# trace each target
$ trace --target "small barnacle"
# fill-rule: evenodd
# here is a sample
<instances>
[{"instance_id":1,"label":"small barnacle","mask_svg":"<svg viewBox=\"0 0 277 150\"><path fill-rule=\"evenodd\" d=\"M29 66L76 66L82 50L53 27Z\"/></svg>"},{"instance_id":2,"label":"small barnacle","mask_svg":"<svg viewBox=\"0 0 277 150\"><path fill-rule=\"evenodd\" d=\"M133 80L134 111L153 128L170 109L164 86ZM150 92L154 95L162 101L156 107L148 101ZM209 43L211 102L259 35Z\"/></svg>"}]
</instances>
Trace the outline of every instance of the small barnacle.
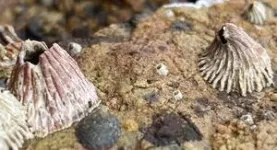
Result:
<instances>
[{"instance_id":1,"label":"small barnacle","mask_svg":"<svg viewBox=\"0 0 277 150\"><path fill-rule=\"evenodd\" d=\"M177 90L173 92L173 98L178 101L179 99L180 101L183 97L183 94L179 91L181 90Z\"/></svg>"},{"instance_id":2,"label":"small barnacle","mask_svg":"<svg viewBox=\"0 0 277 150\"><path fill-rule=\"evenodd\" d=\"M248 114L241 116L240 120L242 121L248 125L253 125L254 123L254 121L252 116L249 112Z\"/></svg>"},{"instance_id":3,"label":"small barnacle","mask_svg":"<svg viewBox=\"0 0 277 150\"><path fill-rule=\"evenodd\" d=\"M75 56L79 56L82 50L82 46L79 44L74 42L70 42L68 45L68 50L67 51L70 55L70 56L74 57Z\"/></svg>"},{"instance_id":4,"label":"small barnacle","mask_svg":"<svg viewBox=\"0 0 277 150\"><path fill-rule=\"evenodd\" d=\"M167 75L169 71L168 70L166 65L165 67L165 65L161 63L156 66L156 71L159 75L166 76L167 76Z\"/></svg>"},{"instance_id":5,"label":"small barnacle","mask_svg":"<svg viewBox=\"0 0 277 150\"><path fill-rule=\"evenodd\" d=\"M217 88L221 91L232 92L240 92L242 96L246 96L247 92L250 93L254 91L261 91L265 87L270 86L273 82L273 72L271 66L271 61L266 51L260 44L256 42L239 27L231 23L225 23L220 29L217 33L212 43L201 56L198 64L201 75L203 76L205 80L212 84L213 88Z\"/></svg>"},{"instance_id":6,"label":"small barnacle","mask_svg":"<svg viewBox=\"0 0 277 150\"><path fill-rule=\"evenodd\" d=\"M249 21L254 24L258 24L260 25L264 24L267 18L266 15L266 9L263 3L261 2L255 1L251 3L244 12L243 15L243 17Z\"/></svg>"}]
</instances>

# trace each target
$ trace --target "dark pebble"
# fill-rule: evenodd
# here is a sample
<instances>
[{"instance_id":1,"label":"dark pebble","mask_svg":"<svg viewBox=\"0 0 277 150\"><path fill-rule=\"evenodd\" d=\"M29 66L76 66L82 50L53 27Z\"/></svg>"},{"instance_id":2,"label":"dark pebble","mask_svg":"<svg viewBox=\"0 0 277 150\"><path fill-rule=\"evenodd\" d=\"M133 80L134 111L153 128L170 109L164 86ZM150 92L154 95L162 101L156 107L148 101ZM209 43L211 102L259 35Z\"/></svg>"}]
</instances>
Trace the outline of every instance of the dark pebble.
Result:
<instances>
[{"instance_id":1,"label":"dark pebble","mask_svg":"<svg viewBox=\"0 0 277 150\"><path fill-rule=\"evenodd\" d=\"M192 30L192 24L188 22L182 21L175 21L170 25L170 29L178 31L188 31Z\"/></svg>"},{"instance_id":2,"label":"dark pebble","mask_svg":"<svg viewBox=\"0 0 277 150\"><path fill-rule=\"evenodd\" d=\"M171 114L166 114L158 115L153 118L153 123L149 128L143 129L141 131L145 133L144 138L144 139L152 143L157 146L163 146L170 145L177 142L178 146L187 141L197 141L202 139L202 135L196 125L191 122L192 121L179 115L174 113L169 113Z\"/></svg>"},{"instance_id":3,"label":"dark pebble","mask_svg":"<svg viewBox=\"0 0 277 150\"><path fill-rule=\"evenodd\" d=\"M150 92L146 94L142 97L146 100L146 101L150 103L154 103L159 101L159 97L158 93L154 92Z\"/></svg>"},{"instance_id":4,"label":"dark pebble","mask_svg":"<svg viewBox=\"0 0 277 150\"><path fill-rule=\"evenodd\" d=\"M113 146L117 141L121 133L120 124L119 120L113 115L109 113L107 108L103 106L100 106L97 108L86 117L82 120L80 121L75 130L75 134L79 141L82 145L85 148L91 150L104 150L108 148Z\"/></svg>"}]
</instances>

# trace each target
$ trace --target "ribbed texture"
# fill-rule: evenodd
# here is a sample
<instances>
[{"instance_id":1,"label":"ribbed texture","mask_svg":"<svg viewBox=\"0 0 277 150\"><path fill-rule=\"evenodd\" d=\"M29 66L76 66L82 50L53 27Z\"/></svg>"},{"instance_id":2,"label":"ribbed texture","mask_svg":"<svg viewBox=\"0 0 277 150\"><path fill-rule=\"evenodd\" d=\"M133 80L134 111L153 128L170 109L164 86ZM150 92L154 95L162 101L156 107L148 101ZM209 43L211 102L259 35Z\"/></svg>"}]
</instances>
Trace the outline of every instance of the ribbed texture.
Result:
<instances>
[{"instance_id":1,"label":"ribbed texture","mask_svg":"<svg viewBox=\"0 0 277 150\"><path fill-rule=\"evenodd\" d=\"M9 86L12 92L16 95L20 102L28 107L27 114L29 126L30 125L36 136L43 137L52 132L71 126L72 123L81 119L100 103L100 100L98 100L94 86L85 78L75 61L69 55L66 51L62 49L59 45L55 44L48 50L47 47L33 41L24 41L23 50L19 55L17 62L12 73L10 84ZM26 59L30 59L32 57L39 57L39 61L38 64L33 64ZM43 50L42 49L46 50L38 56L32 56L32 53Z\"/></svg>"},{"instance_id":2,"label":"ribbed texture","mask_svg":"<svg viewBox=\"0 0 277 150\"><path fill-rule=\"evenodd\" d=\"M244 17L249 21L254 24L256 24L260 25L264 24L267 18L266 17L266 9L263 3L261 2L255 1L249 5L247 9L243 14Z\"/></svg>"},{"instance_id":3,"label":"ribbed texture","mask_svg":"<svg viewBox=\"0 0 277 150\"><path fill-rule=\"evenodd\" d=\"M10 147L13 150L17 150L23 146L24 140L28 139L33 138L33 134L32 134L27 126L26 119L27 121L26 114L26 110L20 102L8 91L1 89L0 90L0 141L0 149L3 150L9 150Z\"/></svg>"},{"instance_id":4,"label":"ribbed texture","mask_svg":"<svg viewBox=\"0 0 277 150\"><path fill-rule=\"evenodd\" d=\"M17 35L13 27L8 25L4 25L6 26L0 26L0 37L1 41L0 46L0 67L9 67L14 65L16 61L16 58L20 50L22 45L22 41Z\"/></svg>"},{"instance_id":5,"label":"ribbed texture","mask_svg":"<svg viewBox=\"0 0 277 150\"><path fill-rule=\"evenodd\" d=\"M234 91L238 91L244 96L246 96L247 92L260 91L265 87L270 86L273 82L273 74L271 66L271 62L269 57L265 49L244 32L242 28L240 28L231 23L227 23L218 31L216 36L214 40L210 46L205 51L200 58L199 65L199 69L204 79L211 83L214 88L217 88L221 91L225 91L228 93Z\"/></svg>"}]
</instances>

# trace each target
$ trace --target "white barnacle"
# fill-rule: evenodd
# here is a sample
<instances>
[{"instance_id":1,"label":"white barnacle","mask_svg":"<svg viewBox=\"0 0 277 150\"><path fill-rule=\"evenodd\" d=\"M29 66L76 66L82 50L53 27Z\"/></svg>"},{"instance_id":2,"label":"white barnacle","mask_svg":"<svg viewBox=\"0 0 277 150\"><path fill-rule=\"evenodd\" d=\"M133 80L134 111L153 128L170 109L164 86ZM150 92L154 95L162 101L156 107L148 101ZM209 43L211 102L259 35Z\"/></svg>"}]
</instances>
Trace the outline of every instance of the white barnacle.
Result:
<instances>
[{"instance_id":1,"label":"white barnacle","mask_svg":"<svg viewBox=\"0 0 277 150\"><path fill-rule=\"evenodd\" d=\"M251 114L249 113L245 115L243 115L241 116L240 120L244 122L246 124L252 126L250 125L254 125L254 121Z\"/></svg>"},{"instance_id":2,"label":"white barnacle","mask_svg":"<svg viewBox=\"0 0 277 150\"><path fill-rule=\"evenodd\" d=\"M27 119L25 107L12 95L9 91L1 89L0 94L0 149L3 150L17 150L22 147L23 144L26 139L30 139L33 138L33 135L29 129L26 121Z\"/></svg>"},{"instance_id":3,"label":"white barnacle","mask_svg":"<svg viewBox=\"0 0 277 150\"><path fill-rule=\"evenodd\" d=\"M74 42L70 42L68 45L68 53L72 56L76 56L80 55L80 54L82 50L82 46L79 44Z\"/></svg>"},{"instance_id":4,"label":"white barnacle","mask_svg":"<svg viewBox=\"0 0 277 150\"><path fill-rule=\"evenodd\" d=\"M198 65L199 65L199 70L201 74L205 80L212 84L213 88L217 88L221 91L232 92L239 92L243 96L254 91L260 92L264 87L270 86L273 82L273 72L271 66L271 61L266 51L260 44L256 42L241 28L231 23L225 23L216 34L216 36L210 46L206 50L200 57Z\"/></svg>"},{"instance_id":5,"label":"white barnacle","mask_svg":"<svg viewBox=\"0 0 277 150\"><path fill-rule=\"evenodd\" d=\"M156 71L158 74L163 76L167 76L168 72L169 72L167 66L165 66L165 65L161 63L156 66Z\"/></svg>"},{"instance_id":6,"label":"white barnacle","mask_svg":"<svg viewBox=\"0 0 277 150\"><path fill-rule=\"evenodd\" d=\"M178 101L179 100L183 99L183 94L179 91L181 90L175 90L173 93L173 98Z\"/></svg>"},{"instance_id":7,"label":"white barnacle","mask_svg":"<svg viewBox=\"0 0 277 150\"><path fill-rule=\"evenodd\" d=\"M266 8L263 3L258 1L256 1L252 2L252 3L248 5L247 9L244 11L243 16L246 19L251 22L251 23L260 25L264 24L267 18L266 15Z\"/></svg>"}]
</instances>

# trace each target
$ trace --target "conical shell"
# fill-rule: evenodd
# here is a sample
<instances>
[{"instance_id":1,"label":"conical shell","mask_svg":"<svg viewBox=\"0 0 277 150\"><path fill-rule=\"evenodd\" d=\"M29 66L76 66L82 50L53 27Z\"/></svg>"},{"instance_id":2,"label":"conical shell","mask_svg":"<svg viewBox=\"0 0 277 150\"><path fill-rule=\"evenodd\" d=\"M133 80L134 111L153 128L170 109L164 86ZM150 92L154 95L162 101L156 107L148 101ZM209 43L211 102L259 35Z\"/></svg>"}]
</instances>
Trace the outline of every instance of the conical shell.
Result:
<instances>
[{"instance_id":1,"label":"conical shell","mask_svg":"<svg viewBox=\"0 0 277 150\"><path fill-rule=\"evenodd\" d=\"M9 87L23 105L27 106L27 112L28 124L30 125L36 136L43 137L50 133L57 131L70 126L74 122L80 120L94 108L97 107L100 102L96 94L95 88L84 76L76 63L69 55L66 51L61 48L58 44L54 44L49 50L43 42L29 41L24 41L21 52L20 52L15 66L13 70Z\"/></svg>"},{"instance_id":2,"label":"conical shell","mask_svg":"<svg viewBox=\"0 0 277 150\"><path fill-rule=\"evenodd\" d=\"M266 12L266 8L262 2L255 1L251 3L248 7L243 14L244 18L254 24L256 24L260 25L264 24L267 18L266 16L267 16Z\"/></svg>"},{"instance_id":3,"label":"conical shell","mask_svg":"<svg viewBox=\"0 0 277 150\"><path fill-rule=\"evenodd\" d=\"M246 96L247 92L250 93L254 91L261 91L265 87L270 86L273 82L273 72L271 66L271 61L266 51L260 44L256 42L248 35L244 32L242 28L230 23L225 23L221 28L216 34L215 38L211 44L201 56L199 62L199 68L200 72L204 79L211 83L214 88L217 88L221 91L226 91L227 93L235 91L240 92L244 96Z\"/></svg>"},{"instance_id":4,"label":"conical shell","mask_svg":"<svg viewBox=\"0 0 277 150\"><path fill-rule=\"evenodd\" d=\"M0 89L0 149L3 150L7 150L11 149L13 150L17 150L23 146L24 140L28 139L33 138L33 135L29 129L27 125L26 109L23 106L10 92L6 90Z\"/></svg>"},{"instance_id":5,"label":"conical shell","mask_svg":"<svg viewBox=\"0 0 277 150\"><path fill-rule=\"evenodd\" d=\"M22 41L17 35L13 27L9 25L3 25L5 26L0 26L0 37L1 41L0 46L0 67L9 67L14 65L16 61L17 56L20 50L22 45Z\"/></svg>"}]
</instances>

